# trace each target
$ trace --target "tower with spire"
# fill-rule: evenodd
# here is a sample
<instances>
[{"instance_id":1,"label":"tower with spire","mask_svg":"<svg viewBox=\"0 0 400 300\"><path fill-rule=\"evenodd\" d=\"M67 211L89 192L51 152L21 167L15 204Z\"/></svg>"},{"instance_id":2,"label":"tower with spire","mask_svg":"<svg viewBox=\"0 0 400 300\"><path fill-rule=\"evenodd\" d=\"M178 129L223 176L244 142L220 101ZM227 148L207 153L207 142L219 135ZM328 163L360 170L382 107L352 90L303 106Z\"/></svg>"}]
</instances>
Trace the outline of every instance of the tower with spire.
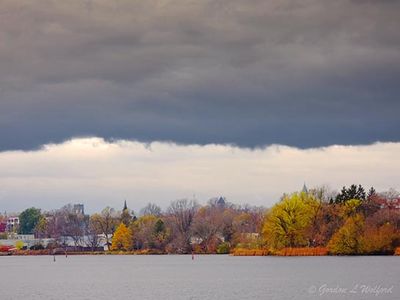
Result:
<instances>
[{"instance_id":1,"label":"tower with spire","mask_svg":"<svg viewBox=\"0 0 400 300\"><path fill-rule=\"evenodd\" d=\"M128 210L126 201L125 199L124 204L123 211L127 210L127 208Z\"/></svg>"},{"instance_id":2,"label":"tower with spire","mask_svg":"<svg viewBox=\"0 0 400 300\"><path fill-rule=\"evenodd\" d=\"M305 181L302 189L303 194L304 193L308 193L308 189L305 183Z\"/></svg>"},{"instance_id":3,"label":"tower with spire","mask_svg":"<svg viewBox=\"0 0 400 300\"><path fill-rule=\"evenodd\" d=\"M126 200L125 199L123 209L121 213L121 222L125 224L128 227L132 221L133 219L132 215L127 206Z\"/></svg>"}]
</instances>

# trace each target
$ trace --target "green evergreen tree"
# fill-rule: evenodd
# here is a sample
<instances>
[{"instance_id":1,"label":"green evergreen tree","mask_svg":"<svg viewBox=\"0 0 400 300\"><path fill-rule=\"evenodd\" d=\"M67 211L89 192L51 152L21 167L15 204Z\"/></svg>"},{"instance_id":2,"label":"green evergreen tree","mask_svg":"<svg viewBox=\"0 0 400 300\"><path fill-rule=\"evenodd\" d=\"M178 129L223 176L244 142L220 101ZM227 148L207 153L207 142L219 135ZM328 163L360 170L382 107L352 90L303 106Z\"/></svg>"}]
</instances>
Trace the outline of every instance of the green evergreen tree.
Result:
<instances>
[{"instance_id":1,"label":"green evergreen tree","mask_svg":"<svg viewBox=\"0 0 400 300\"><path fill-rule=\"evenodd\" d=\"M19 233L24 234L31 234L33 233L36 226L39 222L41 217L41 210L33 207L25 210L19 215L19 222L20 220L19 229Z\"/></svg>"}]
</instances>

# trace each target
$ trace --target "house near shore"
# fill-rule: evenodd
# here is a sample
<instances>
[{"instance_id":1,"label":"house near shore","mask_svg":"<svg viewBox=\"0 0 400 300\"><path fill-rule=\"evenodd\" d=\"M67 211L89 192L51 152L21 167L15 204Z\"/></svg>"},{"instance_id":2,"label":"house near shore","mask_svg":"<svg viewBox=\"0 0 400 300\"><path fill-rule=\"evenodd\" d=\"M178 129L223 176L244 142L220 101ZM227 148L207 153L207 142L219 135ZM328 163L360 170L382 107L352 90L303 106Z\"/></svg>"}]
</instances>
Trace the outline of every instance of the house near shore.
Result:
<instances>
[{"instance_id":1,"label":"house near shore","mask_svg":"<svg viewBox=\"0 0 400 300\"><path fill-rule=\"evenodd\" d=\"M190 244L193 245L200 245L205 241L200 237L196 236L192 236L190 239ZM225 241L225 239L223 235L218 233L219 234L216 234L214 238L220 243L226 242Z\"/></svg>"},{"instance_id":2,"label":"house near shore","mask_svg":"<svg viewBox=\"0 0 400 300\"><path fill-rule=\"evenodd\" d=\"M6 229L8 232L12 232L16 230L17 230L18 227L20 222L19 221L19 217L15 216L12 216L7 219L6 225Z\"/></svg>"}]
</instances>

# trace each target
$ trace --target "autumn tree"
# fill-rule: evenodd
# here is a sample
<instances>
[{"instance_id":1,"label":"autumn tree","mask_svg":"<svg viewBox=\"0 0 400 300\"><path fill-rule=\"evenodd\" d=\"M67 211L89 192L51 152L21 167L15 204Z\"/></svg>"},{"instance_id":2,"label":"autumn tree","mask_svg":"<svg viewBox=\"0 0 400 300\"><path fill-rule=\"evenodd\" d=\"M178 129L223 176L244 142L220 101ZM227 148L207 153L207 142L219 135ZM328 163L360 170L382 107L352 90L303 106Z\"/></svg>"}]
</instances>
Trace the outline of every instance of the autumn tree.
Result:
<instances>
[{"instance_id":1,"label":"autumn tree","mask_svg":"<svg viewBox=\"0 0 400 300\"><path fill-rule=\"evenodd\" d=\"M352 216L358 213L359 213L360 207L363 202L362 200L356 199L350 199L348 200L342 204L342 214L346 217Z\"/></svg>"},{"instance_id":2,"label":"autumn tree","mask_svg":"<svg viewBox=\"0 0 400 300\"><path fill-rule=\"evenodd\" d=\"M308 242L306 236L306 229L310 224L315 213L314 206L316 202L315 198L305 193L295 193L290 196L286 196L268 212L263 229L263 234L266 241L269 246L275 248L305 246Z\"/></svg>"},{"instance_id":3,"label":"autumn tree","mask_svg":"<svg viewBox=\"0 0 400 300\"><path fill-rule=\"evenodd\" d=\"M137 249L149 249L155 247L155 238L154 231L155 225L158 220L156 216L152 215L144 215L136 220L131 227L133 232L135 232L134 239L134 247Z\"/></svg>"},{"instance_id":4,"label":"autumn tree","mask_svg":"<svg viewBox=\"0 0 400 300\"><path fill-rule=\"evenodd\" d=\"M169 233L162 219L157 217L153 215L144 215L132 223L131 227L134 234L133 240L134 242L134 247L137 249L155 249L162 250L169 237Z\"/></svg>"},{"instance_id":5,"label":"autumn tree","mask_svg":"<svg viewBox=\"0 0 400 300\"><path fill-rule=\"evenodd\" d=\"M329 242L328 245L329 252L333 254L345 255L356 254L361 254L362 250L362 246L361 239L363 233L363 229L365 221L361 214L357 214L348 218L345 223L333 236Z\"/></svg>"},{"instance_id":6,"label":"autumn tree","mask_svg":"<svg viewBox=\"0 0 400 300\"><path fill-rule=\"evenodd\" d=\"M131 229L127 227L124 223L121 223L117 228L112 239L112 243L111 250L119 250L128 251L132 249L132 241L133 237L132 234Z\"/></svg>"},{"instance_id":7,"label":"autumn tree","mask_svg":"<svg viewBox=\"0 0 400 300\"><path fill-rule=\"evenodd\" d=\"M389 223L386 223L378 227L373 225L367 226L364 231L363 235L361 239L361 254L393 254L395 248L399 246L400 242L400 234L393 225Z\"/></svg>"},{"instance_id":8,"label":"autumn tree","mask_svg":"<svg viewBox=\"0 0 400 300\"><path fill-rule=\"evenodd\" d=\"M368 223L374 224L376 226L381 226L385 224L389 224L393 225L396 230L400 230L400 210L398 209L393 209L390 207L383 207L378 210L372 215L367 218Z\"/></svg>"},{"instance_id":9,"label":"autumn tree","mask_svg":"<svg viewBox=\"0 0 400 300\"><path fill-rule=\"evenodd\" d=\"M218 242L218 234L219 234L223 224L222 214L220 208L217 206L204 206L199 209L196 214L194 218L193 223L191 227L193 235L199 239L202 250L207 253L215 252Z\"/></svg>"},{"instance_id":10,"label":"autumn tree","mask_svg":"<svg viewBox=\"0 0 400 300\"><path fill-rule=\"evenodd\" d=\"M39 220L34 229L34 234L35 232L36 237L40 238L49 237L48 232L48 222L45 216L42 215Z\"/></svg>"},{"instance_id":11,"label":"autumn tree","mask_svg":"<svg viewBox=\"0 0 400 300\"><path fill-rule=\"evenodd\" d=\"M224 209L221 215L222 221L221 229L221 233L225 241L226 242L231 243L233 239L235 231L234 230L234 219L237 213L235 209L231 207Z\"/></svg>"},{"instance_id":12,"label":"autumn tree","mask_svg":"<svg viewBox=\"0 0 400 300\"><path fill-rule=\"evenodd\" d=\"M337 204L332 205L324 202L321 202L319 208L316 209L316 213L313 217L311 225L308 229L307 232L311 245L316 246L325 246L329 241L335 232L343 225L345 221L345 217L343 213L343 209L341 205Z\"/></svg>"},{"instance_id":13,"label":"autumn tree","mask_svg":"<svg viewBox=\"0 0 400 300\"><path fill-rule=\"evenodd\" d=\"M381 205L380 203L382 199L381 198L377 193L373 191L371 194L371 190L368 196L360 205L358 209L358 211L362 212L365 217L368 217L373 215L381 209Z\"/></svg>"},{"instance_id":14,"label":"autumn tree","mask_svg":"<svg viewBox=\"0 0 400 300\"><path fill-rule=\"evenodd\" d=\"M24 242L22 240L18 240L16 243L15 247L19 250L21 250L24 246Z\"/></svg>"},{"instance_id":15,"label":"autumn tree","mask_svg":"<svg viewBox=\"0 0 400 300\"><path fill-rule=\"evenodd\" d=\"M252 220L252 218L251 214L247 211L237 210L232 222L233 229L233 233L232 240L233 244L244 243L248 243L252 240L248 238L252 236L250 235L255 232Z\"/></svg>"},{"instance_id":16,"label":"autumn tree","mask_svg":"<svg viewBox=\"0 0 400 300\"><path fill-rule=\"evenodd\" d=\"M154 229L153 234L155 238L154 243L155 241L155 246L156 248L161 250L163 249L170 238L170 231L165 224L165 222L160 218L159 217L154 225Z\"/></svg>"},{"instance_id":17,"label":"autumn tree","mask_svg":"<svg viewBox=\"0 0 400 300\"><path fill-rule=\"evenodd\" d=\"M265 214L265 210L263 207L259 207L246 205L246 206L237 208L234 220L233 219L235 229L237 232L244 233L254 233L259 232L262 226L264 219Z\"/></svg>"}]
</instances>

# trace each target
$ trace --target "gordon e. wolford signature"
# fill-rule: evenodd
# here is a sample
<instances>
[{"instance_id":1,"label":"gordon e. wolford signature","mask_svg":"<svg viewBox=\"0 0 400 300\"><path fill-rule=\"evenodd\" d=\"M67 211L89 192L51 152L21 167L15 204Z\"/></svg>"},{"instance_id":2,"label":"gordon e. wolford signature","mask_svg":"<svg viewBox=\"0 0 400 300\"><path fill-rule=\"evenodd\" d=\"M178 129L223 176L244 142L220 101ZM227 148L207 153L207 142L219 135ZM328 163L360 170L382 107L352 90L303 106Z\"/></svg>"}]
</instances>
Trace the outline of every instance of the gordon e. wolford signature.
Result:
<instances>
[{"instance_id":1,"label":"gordon e. wolford signature","mask_svg":"<svg viewBox=\"0 0 400 300\"><path fill-rule=\"evenodd\" d=\"M343 287L338 285L334 286L330 286L327 284L323 284L318 287L316 286L310 286L307 291L311 294L316 294L322 296L328 294L372 294L376 296L386 294L392 294L394 286L385 286L378 284L374 285L360 284L356 284L350 287Z\"/></svg>"}]
</instances>

